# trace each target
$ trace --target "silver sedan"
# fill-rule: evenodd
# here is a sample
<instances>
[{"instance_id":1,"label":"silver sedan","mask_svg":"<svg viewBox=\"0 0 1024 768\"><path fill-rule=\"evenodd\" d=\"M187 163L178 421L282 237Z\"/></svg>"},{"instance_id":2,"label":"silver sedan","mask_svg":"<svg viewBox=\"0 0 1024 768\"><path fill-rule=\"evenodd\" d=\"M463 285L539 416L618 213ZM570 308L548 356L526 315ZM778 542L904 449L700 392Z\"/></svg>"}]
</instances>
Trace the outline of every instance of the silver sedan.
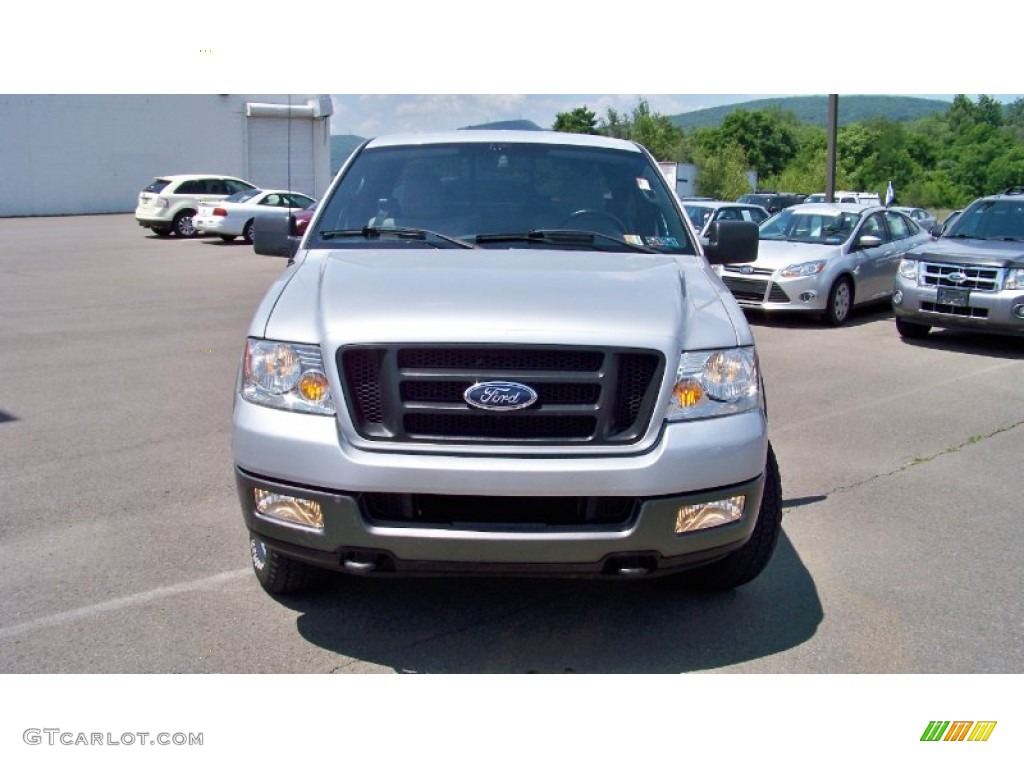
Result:
<instances>
[{"instance_id":1,"label":"silver sedan","mask_svg":"<svg viewBox=\"0 0 1024 768\"><path fill-rule=\"evenodd\" d=\"M252 230L255 218L258 214L276 213L282 216L307 208L316 201L312 198L294 191L271 189L267 190L253 189L235 194L225 199L208 203L201 203L193 220L196 231L204 235L216 235L228 243L240 236L248 243L252 243Z\"/></svg>"},{"instance_id":2,"label":"silver sedan","mask_svg":"<svg viewBox=\"0 0 1024 768\"><path fill-rule=\"evenodd\" d=\"M812 203L787 208L761 224L758 257L754 263L721 266L718 272L741 306L769 311L803 311L819 316L829 325L843 325L856 305L888 299L893 292L896 272L902 254L914 247L930 240L930 236L905 214L879 206L844 204Z\"/></svg>"}]
</instances>

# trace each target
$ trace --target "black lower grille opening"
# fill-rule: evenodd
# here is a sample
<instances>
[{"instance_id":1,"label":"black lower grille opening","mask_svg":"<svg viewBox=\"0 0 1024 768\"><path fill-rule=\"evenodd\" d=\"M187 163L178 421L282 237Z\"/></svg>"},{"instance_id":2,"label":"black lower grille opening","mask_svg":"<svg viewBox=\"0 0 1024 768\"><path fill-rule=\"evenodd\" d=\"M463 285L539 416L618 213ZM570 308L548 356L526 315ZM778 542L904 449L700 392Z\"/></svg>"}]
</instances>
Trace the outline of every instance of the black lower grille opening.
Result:
<instances>
[{"instance_id":1,"label":"black lower grille opening","mask_svg":"<svg viewBox=\"0 0 1024 768\"><path fill-rule=\"evenodd\" d=\"M371 521L381 523L418 523L426 525L541 526L563 527L612 526L620 527L630 520L639 504L635 497L523 497L372 493L361 494L360 501L363 512Z\"/></svg>"},{"instance_id":2,"label":"black lower grille opening","mask_svg":"<svg viewBox=\"0 0 1024 768\"><path fill-rule=\"evenodd\" d=\"M765 299L766 283L762 281L725 276L722 279L724 283L737 300L741 300L753 302L761 302Z\"/></svg>"},{"instance_id":3,"label":"black lower grille opening","mask_svg":"<svg viewBox=\"0 0 1024 768\"><path fill-rule=\"evenodd\" d=\"M921 307L923 311L964 317L984 319L988 317L988 309L976 307L964 307L939 304L931 302L922 302Z\"/></svg>"}]
</instances>

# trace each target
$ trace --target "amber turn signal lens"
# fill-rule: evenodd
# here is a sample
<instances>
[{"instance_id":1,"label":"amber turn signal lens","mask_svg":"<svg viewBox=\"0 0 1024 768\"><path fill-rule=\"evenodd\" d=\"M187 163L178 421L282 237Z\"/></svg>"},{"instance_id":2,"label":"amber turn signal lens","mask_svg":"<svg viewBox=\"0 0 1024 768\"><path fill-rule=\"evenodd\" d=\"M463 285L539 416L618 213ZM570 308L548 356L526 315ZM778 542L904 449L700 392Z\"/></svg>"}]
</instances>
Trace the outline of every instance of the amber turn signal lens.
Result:
<instances>
[{"instance_id":1,"label":"amber turn signal lens","mask_svg":"<svg viewBox=\"0 0 1024 768\"><path fill-rule=\"evenodd\" d=\"M310 402L319 402L328 396L328 382L324 374L316 371L311 371L303 374L298 383L298 390L302 398Z\"/></svg>"},{"instance_id":2,"label":"amber turn signal lens","mask_svg":"<svg viewBox=\"0 0 1024 768\"><path fill-rule=\"evenodd\" d=\"M673 396L679 407L684 408L691 407L697 404L703 395L703 389L699 383L692 379L684 379L676 383L673 389Z\"/></svg>"}]
</instances>

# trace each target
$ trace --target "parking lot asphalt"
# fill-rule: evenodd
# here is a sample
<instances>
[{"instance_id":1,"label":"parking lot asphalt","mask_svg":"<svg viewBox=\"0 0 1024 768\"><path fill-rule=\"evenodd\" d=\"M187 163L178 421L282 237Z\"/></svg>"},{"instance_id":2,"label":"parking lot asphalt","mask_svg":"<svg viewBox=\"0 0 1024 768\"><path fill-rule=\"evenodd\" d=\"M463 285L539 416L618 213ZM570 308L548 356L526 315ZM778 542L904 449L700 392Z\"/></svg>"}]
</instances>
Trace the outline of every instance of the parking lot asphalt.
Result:
<instances>
[{"instance_id":1,"label":"parking lot asphalt","mask_svg":"<svg viewBox=\"0 0 1024 768\"><path fill-rule=\"evenodd\" d=\"M484 579L335 580L320 594L277 600L263 593L252 576L233 479L229 436L235 372L251 315L284 261L255 255L249 245L209 239L160 239L136 226L131 215L0 220L0 665L0 672L482 672L1019 673L1024 671L1021 467L1024 444L1024 340L935 332L925 342L902 342L886 307L858 311L848 327L826 328L807 318L751 316L766 382L772 438L782 473L785 514L780 547L767 571L753 583L722 596L678 592L656 582Z\"/></svg>"}]
</instances>

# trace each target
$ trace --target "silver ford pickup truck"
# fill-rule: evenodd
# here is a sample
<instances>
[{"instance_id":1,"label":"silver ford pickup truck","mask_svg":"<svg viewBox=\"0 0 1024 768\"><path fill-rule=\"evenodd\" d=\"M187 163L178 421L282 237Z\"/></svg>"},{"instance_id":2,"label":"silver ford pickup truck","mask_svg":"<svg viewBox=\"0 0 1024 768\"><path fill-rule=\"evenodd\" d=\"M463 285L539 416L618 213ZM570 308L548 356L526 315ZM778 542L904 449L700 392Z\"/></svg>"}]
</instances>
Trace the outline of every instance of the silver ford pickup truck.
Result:
<instances>
[{"instance_id":1,"label":"silver ford pickup truck","mask_svg":"<svg viewBox=\"0 0 1024 768\"><path fill-rule=\"evenodd\" d=\"M753 338L743 313L708 264L753 261L757 250L756 224L722 221L702 247L651 155L642 146L625 140L562 133L469 130L371 139L355 151L332 184L302 238L293 237L284 218L256 221L255 252L290 259L254 314L240 367L233 413L233 459L255 575L270 594L306 589L329 569L360 575L417 573L634 577L670 574L701 589L729 589L754 579L769 562L779 533L782 511L779 471L769 443L763 385Z\"/></svg>"}]
</instances>

